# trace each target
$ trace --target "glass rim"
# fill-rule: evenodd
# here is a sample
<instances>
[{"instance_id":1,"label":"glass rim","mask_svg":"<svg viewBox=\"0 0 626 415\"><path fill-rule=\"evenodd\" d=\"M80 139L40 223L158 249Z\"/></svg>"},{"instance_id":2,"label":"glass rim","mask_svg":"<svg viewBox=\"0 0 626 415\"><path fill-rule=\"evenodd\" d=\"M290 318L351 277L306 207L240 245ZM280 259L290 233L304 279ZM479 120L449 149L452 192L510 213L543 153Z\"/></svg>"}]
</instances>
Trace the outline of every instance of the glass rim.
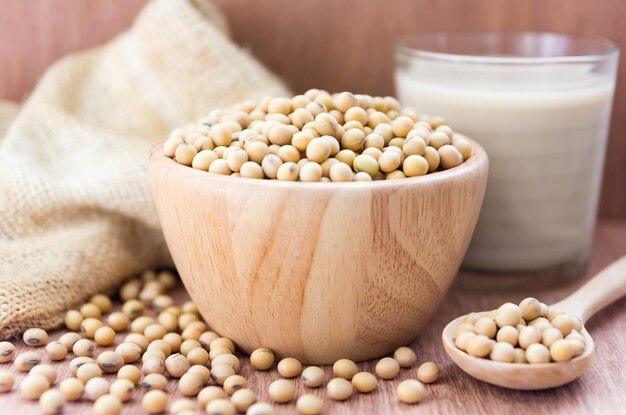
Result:
<instances>
[{"instance_id":1,"label":"glass rim","mask_svg":"<svg viewBox=\"0 0 626 415\"><path fill-rule=\"evenodd\" d=\"M394 45L396 55L403 54L426 59L445 62L493 64L544 64L567 63L585 63L596 62L609 59L619 54L619 47L611 40L598 36L569 34L556 32L532 31L482 31L455 31L431 32L415 35L404 35L397 39ZM410 41L438 36L466 36L469 35L483 37L493 36L508 37L520 37L525 34L538 38L544 36L560 37L575 40L591 41L604 47L607 51L600 53L554 55L556 56L521 56L475 55L469 54L441 52L430 50L426 47L418 48L409 45Z\"/></svg>"}]
</instances>

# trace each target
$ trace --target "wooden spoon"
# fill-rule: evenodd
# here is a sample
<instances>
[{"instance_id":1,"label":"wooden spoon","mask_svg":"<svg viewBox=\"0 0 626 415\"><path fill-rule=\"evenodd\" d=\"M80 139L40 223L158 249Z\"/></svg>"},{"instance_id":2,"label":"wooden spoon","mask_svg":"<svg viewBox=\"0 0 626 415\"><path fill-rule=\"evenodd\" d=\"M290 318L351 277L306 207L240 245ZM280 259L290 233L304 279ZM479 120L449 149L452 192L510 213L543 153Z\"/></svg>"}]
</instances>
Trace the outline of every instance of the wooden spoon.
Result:
<instances>
[{"instance_id":1,"label":"wooden spoon","mask_svg":"<svg viewBox=\"0 0 626 415\"><path fill-rule=\"evenodd\" d=\"M461 323L465 316L461 316L448 324L441 335L445 349L454 362L464 371L473 377L492 384L514 389L528 390L545 389L562 385L572 381L580 376L590 365L594 351L594 341L583 326L582 334L586 342L585 349L581 355L567 362L561 362L534 364L522 363L508 363L498 362L472 356L458 349L454 343L456 326ZM596 313L602 309L626 294L626 256L616 261L600 272L569 297L551 306L551 308L562 310L570 315L579 316L584 324Z\"/></svg>"}]
</instances>

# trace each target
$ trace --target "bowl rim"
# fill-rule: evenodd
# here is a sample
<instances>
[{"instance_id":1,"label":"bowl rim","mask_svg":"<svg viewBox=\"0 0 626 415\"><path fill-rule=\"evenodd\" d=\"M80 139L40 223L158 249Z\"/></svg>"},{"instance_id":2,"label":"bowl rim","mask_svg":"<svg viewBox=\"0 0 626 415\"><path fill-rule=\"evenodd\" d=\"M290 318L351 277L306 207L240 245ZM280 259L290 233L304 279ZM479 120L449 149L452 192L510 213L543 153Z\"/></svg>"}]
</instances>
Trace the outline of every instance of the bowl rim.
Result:
<instances>
[{"instance_id":1,"label":"bowl rim","mask_svg":"<svg viewBox=\"0 0 626 415\"><path fill-rule=\"evenodd\" d=\"M174 173L184 175L198 175L198 180L205 180L222 182L222 184L230 182L234 183L272 188L293 188L323 191L345 189L361 190L366 189L399 189L409 185L416 186L434 184L459 178L474 173L480 168L489 164L487 153L474 139L466 138L471 143L472 155L460 165L450 169L439 171L421 176L392 180L382 180L367 182L316 182L282 181L267 179L256 179L228 176L211 173L178 163L163 153L163 141L153 146L150 152L149 161L151 171L157 164Z\"/></svg>"}]
</instances>

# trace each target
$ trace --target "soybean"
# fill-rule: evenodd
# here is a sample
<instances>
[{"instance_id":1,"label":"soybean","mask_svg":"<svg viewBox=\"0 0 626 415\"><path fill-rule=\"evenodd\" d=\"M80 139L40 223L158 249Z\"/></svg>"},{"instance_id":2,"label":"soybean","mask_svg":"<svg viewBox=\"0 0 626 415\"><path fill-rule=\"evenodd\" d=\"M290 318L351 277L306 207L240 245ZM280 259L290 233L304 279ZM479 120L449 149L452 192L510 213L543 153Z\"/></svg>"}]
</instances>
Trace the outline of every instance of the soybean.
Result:
<instances>
[{"instance_id":1,"label":"soybean","mask_svg":"<svg viewBox=\"0 0 626 415\"><path fill-rule=\"evenodd\" d=\"M157 389L167 391L167 378L159 373L151 373L146 375L141 382L141 386L145 389L150 390Z\"/></svg>"},{"instance_id":2,"label":"soybean","mask_svg":"<svg viewBox=\"0 0 626 415\"><path fill-rule=\"evenodd\" d=\"M376 389L378 382L375 376L368 372L359 372L353 376L351 382L354 389L361 393L368 393Z\"/></svg>"},{"instance_id":3,"label":"soybean","mask_svg":"<svg viewBox=\"0 0 626 415\"><path fill-rule=\"evenodd\" d=\"M59 389L64 396L67 401L74 401L80 399L83 393L84 389L84 383L76 378L68 378L63 380L59 386Z\"/></svg>"},{"instance_id":4,"label":"soybean","mask_svg":"<svg viewBox=\"0 0 626 415\"><path fill-rule=\"evenodd\" d=\"M247 383L246 379L239 375L232 375L224 380L223 386L224 390L230 395L234 394L238 390L247 388Z\"/></svg>"},{"instance_id":5,"label":"soybean","mask_svg":"<svg viewBox=\"0 0 626 415\"><path fill-rule=\"evenodd\" d=\"M316 415L321 413L323 408L323 402L318 396L310 394L306 394L297 399L296 408L299 413L305 415Z\"/></svg>"},{"instance_id":6,"label":"soybean","mask_svg":"<svg viewBox=\"0 0 626 415\"><path fill-rule=\"evenodd\" d=\"M41 364L43 365L38 365L34 367L30 370L29 375L39 374L47 378L51 385L55 383L58 376L57 369L51 365L45 364Z\"/></svg>"},{"instance_id":7,"label":"soybean","mask_svg":"<svg viewBox=\"0 0 626 415\"><path fill-rule=\"evenodd\" d=\"M216 415L234 415L236 411L234 405L226 399L217 399L212 401L207 404L206 409L207 414Z\"/></svg>"},{"instance_id":8,"label":"soybean","mask_svg":"<svg viewBox=\"0 0 626 415\"><path fill-rule=\"evenodd\" d=\"M122 404L122 400L117 396L113 394L106 394L97 398L94 404L94 412L98 415L117 415L121 412Z\"/></svg>"},{"instance_id":9,"label":"soybean","mask_svg":"<svg viewBox=\"0 0 626 415\"><path fill-rule=\"evenodd\" d=\"M341 378L334 378L328 383L327 388L327 394L331 399L340 401L348 399L352 395L353 391L352 384L348 380Z\"/></svg>"},{"instance_id":10,"label":"soybean","mask_svg":"<svg viewBox=\"0 0 626 415\"><path fill-rule=\"evenodd\" d=\"M142 387L147 390L153 390L155 389L160 390L167 391L167 387L168 383L167 379L161 374L156 373L152 373L145 376L144 377L141 383Z\"/></svg>"},{"instance_id":11,"label":"soybean","mask_svg":"<svg viewBox=\"0 0 626 415\"><path fill-rule=\"evenodd\" d=\"M49 414L56 414L62 411L65 404L65 398L63 394L59 390L51 389L53 390L48 390L41 395L39 399L39 405L42 412Z\"/></svg>"},{"instance_id":12,"label":"soybean","mask_svg":"<svg viewBox=\"0 0 626 415\"><path fill-rule=\"evenodd\" d=\"M34 352L24 352L16 357L14 364L15 368L19 371L27 372L31 370L35 366L41 363L41 357L38 353Z\"/></svg>"},{"instance_id":13,"label":"soybean","mask_svg":"<svg viewBox=\"0 0 626 415\"><path fill-rule=\"evenodd\" d=\"M28 345L32 347L40 347L45 346L48 342L48 335L46 331L42 329L38 328L30 328L25 331L23 335L23 341Z\"/></svg>"},{"instance_id":14,"label":"soybean","mask_svg":"<svg viewBox=\"0 0 626 415\"><path fill-rule=\"evenodd\" d=\"M295 386L293 383L285 379L280 379L271 383L268 389L269 397L274 401L280 403L284 403L292 401L294 399L296 391Z\"/></svg>"},{"instance_id":15,"label":"soybean","mask_svg":"<svg viewBox=\"0 0 626 415\"><path fill-rule=\"evenodd\" d=\"M419 380L423 383L431 383L436 382L439 378L440 372L439 368L435 363L431 362L426 362L419 367L417 372L417 376Z\"/></svg>"},{"instance_id":16,"label":"soybean","mask_svg":"<svg viewBox=\"0 0 626 415\"><path fill-rule=\"evenodd\" d=\"M235 407L236 411L241 412L245 412L256 400L256 394L252 390L248 389L239 389L232 394L231 398L231 402Z\"/></svg>"},{"instance_id":17,"label":"soybean","mask_svg":"<svg viewBox=\"0 0 626 415\"><path fill-rule=\"evenodd\" d=\"M4 341L0 342L0 363L4 363L9 362L13 360L15 356L15 351L16 351L15 347L11 342L7 341Z\"/></svg>"},{"instance_id":18,"label":"soybean","mask_svg":"<svg viewBox=\"0 0 626 415\"><path fill-rule=\"evenodd\" d=\"M9 372L5 370L0 370L0 393L5 393L10 391L13 387L14 382L14 378L12 374Z\"/></svg>"},{"instance_id":19,"label":"soybean","mask_svg":"<svg viewBox=\"0 0 626 415\"><path fill-rule=\"evenodd\" d=\"M392 379L396 377L400 370L400 365L395 359L388 357L382 359L376 364L375 369L376 374L383 379Z\"/></svg>"},{"instance_id":20,"label":"soybean","mask_svg":"<svg viewBox=\"0 0 626 415\"><path fill-rule=\"evenodd\" d=\"M274 411L272 406L269 404L263 402L259 402L254 404L250 406L246 412L246 415L274 415Z\"/></svg>"},{"instance_id":21,"label":"soybean","mask_svg":"<svg viewBox=\"0 0 626 415\"><path fill-rule=\"evenodd\" d=\"M124 360L121 354L117 352L113 351L105 351L98 356L97 361L98 364L102 369L105 373L114 373L118 371L124 364Z\"/></svg>"},{"instance_id":22,"label":"soybean","mask_svg":"<svg viewBox=\"0 0 626 415\"><path fill-rule=\"evenodd\" d=\"M340 359L334 363L333 368L333 373L335 377L340 377L349 380L351 380L354 375L358 372L358 368L356 364L352 360L346 359Z\"/></svg>"},{"instance_id":23,"label":"soybean","mask_svg":"<svg viewBox=\"0 0 626 415\"><path fill-rule=\"evenodd\" d=\"M197 373L185 373L180 379L178 384L178 388L184 396L196 396L200 392L204 385L204 381L202 376Z\"/></svg>"},{"instance_id":24,"label":"soybean","mask_svg":"<svg viewBox=\"0 0 626 415\"><path fill-rule=\"evenodd\" d=\"M24 378L19 385L21 394L24 398L33 400L38 398L46 391L50 388L50 382L45 376L36 374L30 374Z\"/></svg>"},{"instance_id":25,"label":"soybean","mask_svg":"<svg viewBox=\"0 0 626 415\"><path fill-rule=\"evenodd\" d=\"M320 368L316 366L310 366L303 370L300 378L305 386L314 388L318 387L322 385L325 377L324 371Z\"/></svg>"},{"instance_id":26,"label":"soybean","mask_svg":"<svg viewBox=\"0 0 626 415\"><path fill-rule=\"evenodd\" d=\"M68 355L68 351L65 345L58 341L54 341L46 345L46 354L51 360L56 361L62 360Z\"/></svg>"},{"instance_id":27,"label":"soybean","mask_svg":"<svg viewBox=\"0 0 626 415\"><path fill-rule=\"evenodd\" d=\"M279 362L277 368L282 377L289 378L295 377L301 375L303 369L301 363L297 359L288 357L283 359Z\"/></svg>"},{"instance_id":28,"label":"soybean","mask_svg":"<svg viewBox=\"0 0 626 415\"><path fill-rule=\"evenodd\" d=\"M396 392L399 400L404 403L412 404L420 402L423 398L425 393L425 389L422 383L418 381L413 379L409 379L402 382L398 385Z\"/></svg>"},{"instance_id":29,"label":"soybean","mask_svg":"<svg viewBox=\"0 0 626 415\"><path fill-rule=\"evenodd\" d=\"M144 395L142 399L142 407L147 413L152 414L156 414L162 412L166 409L168 400L168 395L164 392L160 390L151 390Z\"/></svg>"}]
</instances>

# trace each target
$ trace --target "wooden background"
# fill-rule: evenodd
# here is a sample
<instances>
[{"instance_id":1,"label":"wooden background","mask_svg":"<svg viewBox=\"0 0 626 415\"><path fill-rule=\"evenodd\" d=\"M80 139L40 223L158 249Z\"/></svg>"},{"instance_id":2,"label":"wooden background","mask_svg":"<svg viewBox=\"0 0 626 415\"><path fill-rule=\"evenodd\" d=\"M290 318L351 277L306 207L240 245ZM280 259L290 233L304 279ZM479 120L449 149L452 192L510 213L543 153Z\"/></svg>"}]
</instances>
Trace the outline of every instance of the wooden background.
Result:
<instances>
[{"instance_id":1,"label":"wooden background","mask_svg":"<svg viewBox=\"0 0 626 415\"><path fill-rule=\"evenodd\" d=\"M626 46L626 1L622 0L393 0L332 0L310 1L275 0L215 0L229 18L235 40L249 49L297 91L319 86L334 91L348 90L374 94L393 94L393 41L401 35L447 30L494 29L544 30L595 35L612 39L624 50ZM129 25L146 0L0 0L0 98L18 100L25 96L48 65L63 55L104 42ZM600 212L607 216L626 216L626 53L622 53Z\"/></svg>"}]
</instances>

